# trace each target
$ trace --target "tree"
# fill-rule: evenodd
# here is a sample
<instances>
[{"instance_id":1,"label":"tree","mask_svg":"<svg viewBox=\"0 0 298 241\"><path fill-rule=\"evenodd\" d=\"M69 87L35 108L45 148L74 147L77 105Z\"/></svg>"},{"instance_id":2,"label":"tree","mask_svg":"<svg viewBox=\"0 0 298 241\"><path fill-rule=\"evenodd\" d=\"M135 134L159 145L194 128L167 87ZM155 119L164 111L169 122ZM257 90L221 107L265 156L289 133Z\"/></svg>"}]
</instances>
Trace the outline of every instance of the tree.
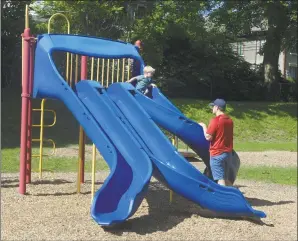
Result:
<instances>
[{"instance_id":1,"label":"tree","mask_svg":"<svg viewBox=\"0 0 298 241\"><path fill-rule=\"evenodd\" d=\"M255 1L226 1L212 1L214 7L216 6L210 15L212 20L218 25L224 25L227 33L234 37L246 34L250 34L252 27L258 27L263 30L267 31L265 44L263 50L264 58L263 62L264 72L264 83L268 90L268 99L274 99L278 98L278 83L279 79L278 62L280 52L284 49L292 49L297 40L297 1L263 1L259 0Z\"/></svg>"},{"instance_id":2,"label":"tree","mask_svg":"<svg viewBox=\"0 0 298 241\"><path fill-rule=\"evenodd\" d=\"M1 17L2 21L1 34L2 39L1 53L2 57L1 78L2 76L1 86L5 87L13 83L19 86L18 83L21 83L21 74L20 70L21 62L21 35L24 30L25 24L25 6L32 1L13 1L5 0L1 2Z\"/></svg>"},{"instance_id":3,"label":"tree","mask_svg":"<svg viewBox=\"0 0 298 241\"><path fill-rule=\"evenodd\" d=\"M32 7L39 18L48 19L55 13L64 13L69 19L71 27L71 33L76 34L89 35L110 38L117 39L122 37L127 30L128 22L128 15L125 7L127 2L123 1L43 1L42 3L36 4ZM67 26L64 19L56 17L53 21L51 28L55 33L67 33ZM47 32L47 22L36 23L37 32L42 33Z\"/></svg>"},{"instance_id":4,"label":"tree","mask_svg":"<svg viewBox=\"0 0 298 241\"><path fill-rule=\"evenodd\" d=\"M154 62L154 65L158 65L162 62L163 54L163 49L167 46L167 42L173 37L178 35L182 38L190 38L194 39L197 37L201 36L204 25L204 20L200 12L204 11L207 7L205 2L197 1L187 1L189 2L174 0L169 0L165 1L146 1L150 5L149 10L144 17L135 21L133 28L132 40L142 39L146 46L144 49L144 57L149 64Z\"/></svg>"}]
</instances>

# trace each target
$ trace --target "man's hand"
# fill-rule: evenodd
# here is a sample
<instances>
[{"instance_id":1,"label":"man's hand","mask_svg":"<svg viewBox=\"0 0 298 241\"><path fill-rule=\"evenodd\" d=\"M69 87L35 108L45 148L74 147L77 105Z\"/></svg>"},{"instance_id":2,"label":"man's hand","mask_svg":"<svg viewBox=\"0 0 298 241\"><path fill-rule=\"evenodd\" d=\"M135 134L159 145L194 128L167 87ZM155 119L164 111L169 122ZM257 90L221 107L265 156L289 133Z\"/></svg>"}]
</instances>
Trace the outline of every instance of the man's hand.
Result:
<instances>
[{"instance_id":1,"label":"man's hand","mask_svg":"<svg viewBox=\"0 0 298 241\"><path fill-rule=\"evenodd\" d=\"M202 126L204 135L206 139L206 140L211 141L213 139L212 135L206 133L207 131L207 127L205 123L199 122L201 123L197 123L201 126Z\"/></svg>"},{"instance_id":2,"label":"man's hand","mask_svg":"<svg viewBox=\"0 0 298 241\"><path fill-rule=\"evenodd\" d=\"M199 125L203 127L203 129L207 129L207 127L205 123L200 122L199 124L198 122Z\"/></svg>"}]
</instances>

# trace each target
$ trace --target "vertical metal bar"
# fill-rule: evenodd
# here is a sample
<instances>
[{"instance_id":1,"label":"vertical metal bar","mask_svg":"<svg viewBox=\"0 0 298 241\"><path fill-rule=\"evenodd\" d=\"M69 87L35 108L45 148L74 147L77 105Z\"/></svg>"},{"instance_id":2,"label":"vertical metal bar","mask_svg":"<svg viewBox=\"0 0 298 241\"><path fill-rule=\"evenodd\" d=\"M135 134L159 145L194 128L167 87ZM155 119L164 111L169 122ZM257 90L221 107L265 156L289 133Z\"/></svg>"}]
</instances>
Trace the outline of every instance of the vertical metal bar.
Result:
<instances>
[{"instance_id":1,"label":"vertical metal bar","mask_svg":"<svg viewBox=\"0 0 298 241\"><path fill-rule=\"evenodd\" d=\"M130 68L129 57L127 60L128 65L126 66L128 66L127 71L127 80L131 79L130 78Z\"/></svg>"},{"instance_id":2,"label":"vertical metal bar","mask_svg":"<svg viewBox=\"0 0 298 241\"><path fill-rule=\"evenodd\" d=\"M122 62L122 82L124 82L125 68L125 59L123 59Z\"/></svg>"},{"instance_id":3,"label":"vertical metal bar","mask_svg":"<svg viewBox=\"0 0 298 241\"><path fill-rule=\"evenodd\" d=\"M91 183L92 181L91 186L91 201L93 200L94 192L95 175L95 170L96 154L96 147L94 143L93 142L92 149L92 178ZM94 78L94 57L92 57L91 60L91 80L95 79Z\"/></svg>"},{"instance_id":4,"label":"vertical metal bar","mask_svg":"<svg viewBox=\"0 0 298 241\"><path fill-rule=\"evenodd\" d=\"M31 167L32 147L32 102L31 98L29 98L28 105L28 125L27 147L27 160L26 183L31 183ZM33 82L34 62L34 48L35 44L36 43L32 42L30 44L30 58L29 77L29 84L28 88L30 97L32 95L33 87Z\"/></svg>"},{"instance_id":5,"label":"vertical metal bar","mask_svg":"<svg viewBox=\"0 0 298 241\"><path fill-rule=\"evenodd\" d=\"M79 166L78 177L79 175L77 191L79 194L80 190L80 183L84 183L84 172L85 154L85 135L82 126L80 126L79 139ZM81 80L86 80L87 78L87 57L85 56L81 56Z\"/></svg>"},{"instance_id":6,"label":"vertical metal bar","mask_svg":"<svg viewBox=\"0 0 298 241\"><path fill-rule=\"evenodd\" d=\"M73 77L73 54L70 54L70 72L69 83L70 87L72 87Z\"/></svg>"},{"instance_id":7,"label":"vertical metal bar","mask_svg":"<svg viewBox=\"0 0 298 241\"><path fill-rule=\"evenodd\" d=\"M91 186L91 203L93 200L95 189L95 173L96 169L95 171L96 167L96 148L94 144L93 143L92 154L92 178L91 183L92 181Z\"/></svg>"},{"instance_id":8,"label":"vertical metal bar","mask_svg":"<svg viewBox=\"0 0 298 241\"><path fill-rule=\"evenodd\" d=\"M119 78L120 68L120 59L118 59L117 62L117 82L119 82Z\"/></svg>"},{"instance_id":9,"label":"vertical metal bar","mask_svg":"<svg viewBox=\"0 0 298 241\"><path fill-rule=\"evenodd\" d=\"M104 82L103 84L104 80L104 69L105 59L102 59L102 74L101 85L104 86Z\"/></svg>"},{"instance_id":10,"label":"vertical metal bar","mask_svg":"<svg viewBox=\"0 0 298 241\"><path fill-rule=\"evenodd\" d=\"M29 28L29 5L26 5L25 12L25 28Z\"/></svg>"},{"instance_id":11,"label":"vertical metal bar","mask_svg":"<svg viewBox=\"0 0 298 241\"><path fill-rule=\"evenodd\" d=\"M107 82L106 87L110 86L109 85L109 69L110 63L110 59L108 59L107 64Z\"/></svg>"},{"instance_id":12,"label":"vertical metal bar","mask_svg":"<svg viewBox=\"0 0 298 241\"><path fill-rule=\"evenodd\" d=\"M97 83L99 81L100 67L100 60L98 57L97 62L97 79L96 77Z\"/></svg>"},{"instance_id":13,"label":"vertical metal bar","mask_svg":"<svg viewBox=\"0 0 298 241\"><path fill-rule=\"evenodd\" d=\"M19 188L19 193L21 194L25 194L26 192L26 167L27 151L28 117L28 104L30 96L28 92L29 82L29 67L30 55L29 57L30 51L30 30L29 28L25 28L23 35L25 42L24 40L24 45L23 66L23 70L22 83L23 81L22 95L21 124L21 135L20 140L21 138L20 151L20 165ZM27 10L27 5L26 8Z\"/></svg>"},{"instance_id":14,"label":"vertical metal bar","mask_svg":"<svg viewBox=\"0 0 298 241\"><path fill-rule=\"evenodd\" d=\"M114 81L114 67L115 61L113 58L112 63L112 84Z\"/></svg>"},{"instance_id":15,"label":"vertical metal bar","mask_svg":"<svg viewBox=\"0 0 298 241\"><path fill-rule=\"evenodd\" d=\"M41 106L40 124L40 145L39 156L40 154L39 159L39 177L41 180L42 176L42 168L43 164L42 166L43 158L43 139L44 123L44 106L46 99L42 99Z\"/></svg>"},{"instance_id":16,"label":"vertical metal bar","mask_svg":"<svg viewBox=\"0 0 298 241\"><path fill-rule=\"evenodd\" d=\"M22 35L22 60L24 59L24 40ZM24 65L23 60L22 62L22 76L23 76L24 69ZM23 79L22 77L21 85L22 88L23 85Z\"/></svg>"},{"instance_id":17,"label":"vertical metal bar","mask_svg":"<svg viewBox=\"0 0 298 241\"><path fill-rule=\"evenodd\" d=\"M69 54L67 51L66 58L66 81L69 85Z\"/></svg>"},{"instance_id":18,"label":"vertical metal bar","mask_svg":"<svg viewBox=\"0 0 298 241\"><path fill-rule=\"evenodd\" d=\"M90 75L92 81L94 77L94 57L92 57L91 60L91 77Z\"/></svg>"},{"instance_id":19,"label":"vertical metal bar","mask_svg":"<svg viewBox=\"0 0 298 241\"><path fill-rule=\"evenodd\" d=\"M75 66L75 83L79 82L78 81L78 67L79 63L78 59L79 57L76 53Z\"/></svg>"}]
</instances>

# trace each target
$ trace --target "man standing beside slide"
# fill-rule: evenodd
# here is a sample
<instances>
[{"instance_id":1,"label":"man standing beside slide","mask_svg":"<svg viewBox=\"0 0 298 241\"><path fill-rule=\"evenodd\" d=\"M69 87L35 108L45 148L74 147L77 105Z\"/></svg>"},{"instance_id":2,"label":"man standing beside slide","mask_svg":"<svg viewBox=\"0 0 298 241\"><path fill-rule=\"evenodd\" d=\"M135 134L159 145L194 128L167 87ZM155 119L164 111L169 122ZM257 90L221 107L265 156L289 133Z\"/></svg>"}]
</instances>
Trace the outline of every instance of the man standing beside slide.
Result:
<instances>
[{"instance_id":1,"label":"man standing beside slide","mask_svg":"<svg viewBox=\"0 0 298 241\"><path fill-rule=\"evenodd\" d=\"M232 166L233 148L233 121L229 116L224 113L226 109L226 102L222 99L216 99L215 101L209 104L215 117L211 119L208 127L203 123L198 123L202 126L206 140L210 141L210 164L213 178L219 185L228 186L232 186L232 182L228 180L230 175L229 170L233 170Z\"/></svg>"}]
</instances>

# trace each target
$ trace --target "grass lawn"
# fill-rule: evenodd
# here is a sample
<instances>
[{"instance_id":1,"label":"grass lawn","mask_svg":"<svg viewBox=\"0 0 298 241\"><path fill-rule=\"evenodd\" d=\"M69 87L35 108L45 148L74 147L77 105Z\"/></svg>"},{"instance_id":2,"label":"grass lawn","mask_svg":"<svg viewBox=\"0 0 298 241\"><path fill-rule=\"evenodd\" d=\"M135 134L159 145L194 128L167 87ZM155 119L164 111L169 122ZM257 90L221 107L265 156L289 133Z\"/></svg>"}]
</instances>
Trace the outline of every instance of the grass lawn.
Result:
<instances>
[{"instance_id":1,"label":"grass lawn","mask_svg":"<svg viewBox=\"0 0 298 241\"><path fill-rule=\"evenodd\" d=\"M78 158L70 157L59 157L52 156L48 157L43 157L43 171L54 172L77 172L78 168ZM19 153L18 155L19 149L15 148L13 149L6 149L2 150L2 172L10 173L15 172L19 172ZM105 161L102 159L97 158L96 163L96 170L108 170L108 167ZM33 156L32 161L32 172L39 172L39 158ZM91 172L91 160L86 158L85 165L85 172Z\"/></svg>"},{"instance_id":2,"label":"grass lawn","mask_svg":"<svg viewBox=\"0 0 298 241\"><path fill-rule=\"evenodd\" d=\"M297 103L244 102L228 102L228 114L233 118L235 126L235 147L236 151L255 151L274 150L297 151ZM2 109L2 172L18 172L19 168L20 122L20 90L11 90L7 89L2 92L3 96ZM45 137L53 139L56 143L56 147L63 147L78 144L79 134L79 125L62 103L55 101L48 100L45 108L57 110L57 124L52 128L46 128L44 133ZM174 99L173 102L190 118L196 121L208 123L212 115L209 108L207 107L208 101L181 99ZM278 170L282 170L280 175L291 178L291 184L296 174L291 170L278 169L266 174L266 172L243 168L239 171L240 178L253 178L259 180L275 180L279 177ZM77 158L55 157L44 158L44 169L48 171L70 171L72 172L77 170ZM106 163L102 160L97 160L97 170L102 169L107 169ZM33 124L39 124L39 112L33 113ZM34 172L38 170L38 158L33 158L32 164ZM50 124L52 121L52 116L46 113L44 122ZM33 138L39 138L39 133L38 128L33 128ZM33 100L33 108L39 108L40 104L40 100ZM86 170L91 171L91 163L89 159L86 162ZM178 147L186 148L181 141ZM92 143L88 139L87 143Z\"/></svg>"},{"instance_id":3,"label":"grass lawn","mask_svg":"<svg viewBox=\"0 0 298 241\"><path fill-rule=\"evenodd\" d=\"M289 168L271 167L248 167L244 166L246 167L240 167L237 178L242 179L250 180L254 180L273 183L289 185L297 185L297 168L293 167Z\"/></svg>"},{"instance_id":4,"label":"grass lawn","mask_svg":"<svg viewBox=\"0 0 298 241\"><path fill-rule=\"evenodd\" d=\"M292 141L294 142L283 142L279 143L271 142L238 142L234 143L234 149L237 151L249 152L252 151L256 152L269 151L288 151L297 152L297 142ZM180 139L178 142L178 148L181 149L187 149L187 146Z\"/></svg>"},{"instance_id":5,"label":"grass lawn","mask_svg":"<svg viewBox=\"0 0 298 241\"><path fill-rule=\"evenodd\" d=\"M234 137L235 149L238 151L257 151L272 150L297 151L297 103L283 103L261 102L228 102L227 112L232 118L234 122ZM174 99L173 101L182 111L186 116L198 122L203 122L207 124L212 117L211 111L208 107L208 101L188 99Z\"/></svg>"},{"instance_id":6,"label":"grass lawn","mask_svg":"<svg viewBox=\"0 0 298 241\"><path fill-rule=\"evenodd\" d=\"M238 173L237 179L241 179L262 181L270 183L282 184L289 185L297 185L297 168L293 167L288 168L272 167L260 166L262 167L255 167L241 166ZM77 172L78 168L78 159L71 157L53 157L47 158L46 156L43 160L43 171L52 172ZM6 160L2 164L2 172L6 172L10 173L19 171L19 159L17 154L16 156L17 149L8 149L2 151L2 160ZM101 159L97 159L96 164L96 170L108 170L108 167L105 161ZM39 158L32 158L32 172L38 172L39 162ZM86 159L85 170L87 172L91 172L91 161Z\"/></svg>"}]
</instances>

